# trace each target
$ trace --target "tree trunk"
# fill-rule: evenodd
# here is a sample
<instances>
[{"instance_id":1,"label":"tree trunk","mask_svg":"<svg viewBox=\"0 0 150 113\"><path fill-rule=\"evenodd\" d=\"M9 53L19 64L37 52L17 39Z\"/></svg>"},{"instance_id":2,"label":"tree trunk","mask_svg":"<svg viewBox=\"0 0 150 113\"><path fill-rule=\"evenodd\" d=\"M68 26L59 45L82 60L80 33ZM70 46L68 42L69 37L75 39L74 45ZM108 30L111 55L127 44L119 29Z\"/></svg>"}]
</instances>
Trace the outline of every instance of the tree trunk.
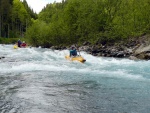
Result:
<instances>
[{"instance_id":1,"label":"tree trunk","mask_svg":"<svg viewBox=\"0 0 150 113\"><path fill-rule=\"evenodd\" d=\"M2 31L1 24L1 14L0 17L0 38L1 36L1 29Z\"/></svg>"},{"instance_id":2,"label":"tree trunk","mask_svg":"<svg viewBox=\"0 0 150 113\"><path fill-rule=\"evenodd\" d=\"M20 28L20 37L22 37L22 24L21 23L19 24Z\"/></svg>"},{"instance_id":3,"label":"tree trunk","mask_svg":"<svg viewBox=\"0 0 150 113\"><path fill-rule=\"evenodd\" d=\"M28 21L26 18L26 27L25 32L27 29L28 25L27 21Z\"/></svg>"},{"instance_id":4,"label":"tree trunk","mask_svg":"<svg viewBox=\"0 0 150 113\"><path fill-rule=\"evenodd\" d=\"M3 21L4 23L3 15L1 15L1 37L4 37L4 33L5 35L3 28L4 30L4 25Z\"/></svg>"},{"instance_id":5,"label":"tree trunk","mask_svg":"<svg viewBox=\"0 0 150 113\"><path fill-rule=\"evenodd\" d=\"M9 23L8 25L8 35L7 33L9 39Z\"/></svg>"}]
</instances>

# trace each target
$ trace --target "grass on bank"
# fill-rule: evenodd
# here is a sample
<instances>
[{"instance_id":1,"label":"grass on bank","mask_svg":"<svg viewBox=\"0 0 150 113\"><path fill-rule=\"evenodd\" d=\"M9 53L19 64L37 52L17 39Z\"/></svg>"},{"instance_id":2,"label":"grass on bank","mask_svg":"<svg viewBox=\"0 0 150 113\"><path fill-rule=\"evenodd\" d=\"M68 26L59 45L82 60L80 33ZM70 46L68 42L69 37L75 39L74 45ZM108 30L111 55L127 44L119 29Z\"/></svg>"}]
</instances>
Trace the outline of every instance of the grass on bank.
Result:
<instances>
[{"instance_id":1,"label":"grass on bank","mask_svg":"<svg viewBox=\"0 0 150 113\"><path fill-rule=\"evenodd\" d=\"M24 42L28 43L28 40L25 38L0 38L0 44L14 44L20 39L22 41L26 41Z\"/></svg>"}]
</instances>

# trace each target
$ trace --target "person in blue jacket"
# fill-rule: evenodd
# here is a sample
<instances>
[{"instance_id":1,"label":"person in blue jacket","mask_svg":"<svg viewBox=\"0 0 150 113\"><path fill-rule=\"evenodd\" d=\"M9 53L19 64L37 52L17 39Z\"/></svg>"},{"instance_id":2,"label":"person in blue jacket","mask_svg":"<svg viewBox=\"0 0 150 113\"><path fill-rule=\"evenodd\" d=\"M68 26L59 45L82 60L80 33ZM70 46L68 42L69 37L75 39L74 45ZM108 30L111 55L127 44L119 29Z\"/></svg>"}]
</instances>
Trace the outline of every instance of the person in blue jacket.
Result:
<instances>
[{"instance_id":1,"label":"person in blue jacket","mask_svg":"<svg viewBox=\"0 0 150 113\"><path fill-rule=\"evenodd\" d=\"M21 42L20 38L17 43L18 43L18 47L21 47L22 42Z\"/></svg>"},{"instance_id":2,"label":"person in blue jacket","mask_svg":"<svg viewBox=\"0 0 150 113\"><path fill-rule=\"evenodd\" d=\"M73 57L77 56L77 52L75 47L71 47L70 53L70 57L72 57L73 55Z\"/></svg>"}]
</instances>

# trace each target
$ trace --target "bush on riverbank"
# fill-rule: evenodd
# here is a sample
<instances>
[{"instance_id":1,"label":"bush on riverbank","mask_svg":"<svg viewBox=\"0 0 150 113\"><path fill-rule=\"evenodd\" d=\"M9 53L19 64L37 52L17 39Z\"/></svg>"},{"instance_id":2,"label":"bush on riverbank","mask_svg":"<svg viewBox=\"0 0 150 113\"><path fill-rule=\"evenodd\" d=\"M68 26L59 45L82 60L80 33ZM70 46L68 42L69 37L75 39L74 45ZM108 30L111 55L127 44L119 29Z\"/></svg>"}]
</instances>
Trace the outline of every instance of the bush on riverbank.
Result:
<instances>
[{"instance_id":1,"label":"bush on riverbank","mask_svg":"<svg viewBox=\"0 0 150 113\"><path fill-rule=\"evenodd\" d=\"M0 38L0 44L15 44L18 40L19 39L22 41L26 41L28 44L28 39L24 38Z\"/></svg>"},{"instance_id":2,"label":"bush on riverbank","mask_svg":"<svg viewBox=\"0 0 150 113\"><path fill-rule=\"evenodd\" d=\"M0 38L0 44L13 44L17 42L18 38Z\"/></svg>"}]
</instances>

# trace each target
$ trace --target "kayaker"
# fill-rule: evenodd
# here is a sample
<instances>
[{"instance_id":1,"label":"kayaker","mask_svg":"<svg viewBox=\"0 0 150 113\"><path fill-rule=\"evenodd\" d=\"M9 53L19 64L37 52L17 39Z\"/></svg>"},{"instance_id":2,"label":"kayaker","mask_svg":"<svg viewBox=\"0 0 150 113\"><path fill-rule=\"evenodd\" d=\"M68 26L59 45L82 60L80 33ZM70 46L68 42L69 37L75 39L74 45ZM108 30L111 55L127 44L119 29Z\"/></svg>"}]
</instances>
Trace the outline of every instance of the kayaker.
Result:
<instances>
[{"instance_id":1,"label":"kayaker","mask_svg":"<svg viewBox=\"0 0 150 113\"><path fill-rule=\"evenodd\" d=\"M20 47L21 47L22 42L21 42L20 38L17 43L19 48Z\"/></svg>"},{"instance_id":2,"label":"kayaker","mask_svg":"<svg viewBox=\"0 0 150 113\"><path fill-rule=\"evenodd\" d=\"M72 57L73 55L73 57L77 56L77 52L75 47L71 47L70 53L70 57Z\"/></svg>"},{"instance_id":3,"label":"kayaker","mask_svg":"<svg viewBox=\"0 0 150 113\"><path fill-rule=\"evenodd\" d=\"M20 46L20 47L25 48L27 45L24 40L23 42Z\"/></svg>"}]
</instances>

